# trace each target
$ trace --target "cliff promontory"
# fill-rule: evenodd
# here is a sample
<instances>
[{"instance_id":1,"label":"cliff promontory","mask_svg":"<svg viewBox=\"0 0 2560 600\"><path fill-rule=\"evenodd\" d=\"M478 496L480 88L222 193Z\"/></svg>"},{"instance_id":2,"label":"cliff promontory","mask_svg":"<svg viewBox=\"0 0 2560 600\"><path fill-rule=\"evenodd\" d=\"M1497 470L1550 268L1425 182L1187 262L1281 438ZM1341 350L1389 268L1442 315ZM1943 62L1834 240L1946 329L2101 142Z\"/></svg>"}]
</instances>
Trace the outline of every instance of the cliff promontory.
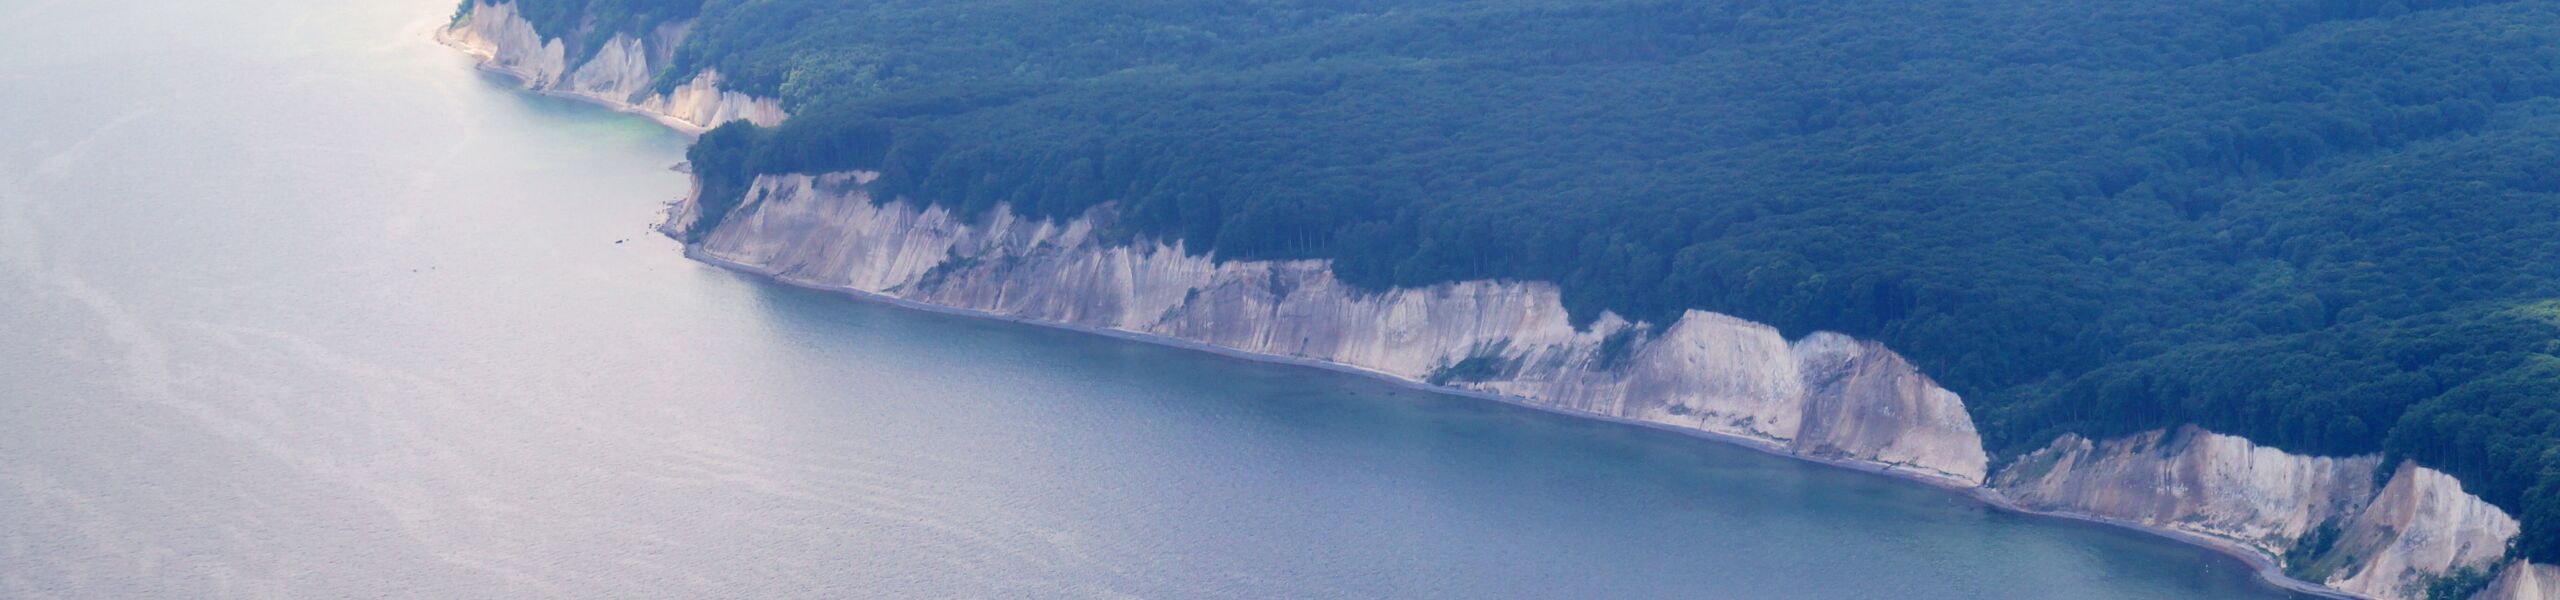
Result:
<instances>
[{"instance_id":1,"label":"cliff promontory","mask_svg":"<svg viewBox=\"0 0 2560 600\"><path fill-rule=\"evenodd\" d=\"M547 38L517 12L515 3L505 2L495 4L475 3L451 26L440 31L439 38L480 58L482 66L519 78L529 89L597 102L610 107L650 115L678 130L698 133L727 122L741 120L761 125L775 125L787 117L778 100L722 90L717 70L706 70L662 93L650 87L687 31L681 23L660 28L645 39L617 33L591 58L572 66L569 47L559 38Z\"/></svg>"}]
</instances>

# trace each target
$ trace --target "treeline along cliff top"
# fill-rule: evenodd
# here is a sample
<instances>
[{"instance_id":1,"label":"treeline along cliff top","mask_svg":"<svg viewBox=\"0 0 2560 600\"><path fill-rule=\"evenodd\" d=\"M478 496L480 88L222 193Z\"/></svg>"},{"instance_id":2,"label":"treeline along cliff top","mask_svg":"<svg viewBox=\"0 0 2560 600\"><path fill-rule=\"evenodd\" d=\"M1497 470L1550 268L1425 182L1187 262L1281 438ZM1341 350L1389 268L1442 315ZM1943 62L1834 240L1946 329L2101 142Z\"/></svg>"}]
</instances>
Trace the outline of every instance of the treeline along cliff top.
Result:
<instances>
[{"instance_id":1,"label":"treeline along cliff top","mask_svg":"<svg viewBox=\"0 0 2560 600\"><path fill-rule=\"evenodd\" d=\"M1693 307L1773 324L1796 336L1818 328L1882 340L1965 397L1994 454L2011 457L2069 431L2099 438L2191 422L2305 454L2389 453L2444 470L2525 521L2520 554L2560 562L2560 2L2357 0L516 0L543 35L569 39L572 64L616 34L690 23L659 90L716 70L728 89L780 99L793 116L774 129L734 123L705 134L688 155L704 188L707 228L758 173L879 170L875 190L975 213L1004 203L1031 215L1068 218L1109 203L1119 235L1173 239L1223 258L1324 258L1350 283L1375 288L1486 278L1555 281L1579 320L1607 311L1662 323Z\"/></svg>"}]
</instances>

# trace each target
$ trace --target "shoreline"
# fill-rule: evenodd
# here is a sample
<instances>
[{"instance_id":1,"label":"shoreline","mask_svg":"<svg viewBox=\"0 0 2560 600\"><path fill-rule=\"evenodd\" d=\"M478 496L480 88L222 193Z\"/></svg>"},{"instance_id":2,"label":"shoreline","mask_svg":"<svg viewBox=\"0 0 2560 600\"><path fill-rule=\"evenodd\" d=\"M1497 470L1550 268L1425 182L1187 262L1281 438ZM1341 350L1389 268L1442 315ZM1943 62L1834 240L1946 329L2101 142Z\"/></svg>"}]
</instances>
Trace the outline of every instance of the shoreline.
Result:
<instances>
[{"instance_id":1,"label":"shoreline","mask_svg":"<svg viewBox=\"0 0 2560 600\"><path fill-rule=\"evenodd\" d=\"M524 72L496 64L494 55L461 42L450 35L450 25L435 25L431 37L439 44L458 51L472 58L476 69L483 72L502 75L517 81L521 90L544 96L571 100L604 108L618 112L646 117L671 130L691 138L697 138L712 129L673 116L645 109L630 103L577 92L532 88L534 79Z\"/></svg>"},{"instance_id":2,"label":"shoreline","mask_svg":"<svg viewBox=\"0 0 2560 600\"><path fill-rule=\"evenodd\" d=\"M1015 317L971 309L933 304L854 289L812 285L790 279L773 270L712 256L660 229L660 233L679 245L686 259L797 288L845 295L858 300L913 310L1045 327L1212 354L1238 360L1311 368L1369 378L1421 392L1487 400L1556 415L1667 432L1823 466L1873 474L1951 492L1998 511L2112 527L2151 535L2229 556L2250 567L2261 581L2282 590L2337 600L2373 600L2284 574L2277 556L2233 540L2197 533L2066 511L2049 511L2026 508L1987 484L1975 485L1937 473L1912 470L1899 465L1792 453L1777 440L1743 436L1531 404L1522 399L1489 392L1442 386L1364 367L1305 357L1265 354L1141 332ZM477 70L503 75L520 82L519 90L577 101L620 112L643 116L689 138L698 137L710 129L624 102L584 94L532 88L528 74L494 64L494 56L450 38L449 25L435 25L431 39L471 57Z\"/></svg>"},{"instance_id":3,"label":"shoreline","mask_svg":"<svg viewBox=\"0 0 2560 600\"><path fill-rule=\"evenodd\" d=\"M1258 353L1150 333L1010 316L973 309L927 303L856 289L815 285L792 279L772 269L711 256L663 231L659 232L680 246L687 259L739 274L801 289L846 296L855 300L911 310L1055 329L1204 353L1242 361L1307 368L1368 378L1418 392L1492 401L1554 415L1660 431L1828 467L1876 475L1947 491L1992 509L2032 517L2049 518L2138 532L2203 549L2235 559L2252 570L2261 581L2282 590L2337 600L2372 600L2311 582L2296 579L2283 572L2276 556L2233 540L2082 513L2029 509L1987 485L1973 485L1939 474L1902 468L1898 465L1793 453L1775 440L1735 435L1534 404L1519 398L1488 392L1441 386L1359 366L1304 357Z\"/></svg>"}]
</instances>

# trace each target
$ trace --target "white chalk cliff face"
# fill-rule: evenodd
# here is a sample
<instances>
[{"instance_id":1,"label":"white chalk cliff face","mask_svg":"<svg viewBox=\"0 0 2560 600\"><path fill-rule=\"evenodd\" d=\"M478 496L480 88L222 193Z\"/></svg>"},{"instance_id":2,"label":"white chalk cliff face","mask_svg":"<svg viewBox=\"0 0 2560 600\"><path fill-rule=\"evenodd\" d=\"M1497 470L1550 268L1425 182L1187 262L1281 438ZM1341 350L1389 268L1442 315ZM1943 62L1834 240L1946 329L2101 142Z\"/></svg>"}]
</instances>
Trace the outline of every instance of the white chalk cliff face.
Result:
<instances>
[{"instance_id":1,"label":"white chalk cliff face","mask_svg":"<svg viewBox=\"0 0 2560 600\"><path fill-rule=\"evenodd\" d=\"M2069 434L2001 471L1993 485L2022 506L2043 510L2086 514L2235 541L2271 555L2279 555L2319 527L2356 514L2377 494L2374 476L2381 460L2372 456L2345 458L2304 457L2254 445L2247 440L2188 427L2169 432L2157 431L2099 443Z\"/></svg>"},{"instance_id":2,"label":"white chalk cliff face","mask_svg":"<svg viewBox=\"0 0 2560 600\"><path fill-rule=\"evenodd\" d=\"M530 89L585 99L621 109L650 115L679 130L697 133L740 119L764 126L776 125L788 117L777 99L761 98L720 88L721 76L716 70L705 70L667 93L651 93L649 88L687 30L683 23L661 28L644 39L618 33L582 64L571 69L569 49L560 38L546 38L509 3L476 3L462 20L439 33L441 39L479 57L485 67L516 76Z\"/></svg>"},{"instance_id":3,"label":"white chalk cliff face","mask_svg":"<svg viewBox=\"0 0 2560 600\"><path fill-rule=\"evenodd\" d=\"M2460 569L2495 570L2520 525L2500 510L2463 490L2452 476L2403 461L2377 489L2382 459L2371 455L2341 458L2299 456L2255 445L2247 440L2188 427L2171 432L2152 432L2099 443L2068 435L2014 463L1994 477L1992 486L2022 507L2056 513L2081 515L2228 540L2276 557L2312 542L2295 571L2335 590L2376 598L2417 598L2437 578ZM2314 534L2325 527L2327 539Z\"/></svg>"},{"instance_id":4,"label":"white chalk cliff face","mask_svg":"<svg viewBox=\"0 0 2560 600\"><path fill-rule=\"evenodd\" d=\"M2476 497L2463 492L2459 482L2449 475L2403 462L2378 497L2347 525L2329 556L2345 564L2325 582L2335 588L2377 597L2417 597L2434 577L2460 568L2494 569L2520 529L2518 521Z\"/></svg>"},{"instance_id":5,"label":"white chalk cliff face","mask_svg":"<svg viewBox=\"0 0 2560 600\"><path fill-rule=\"evenodd\" d=\"M1013 317L1158 336L1260 354L1309 359L1513 398L1536 406L1722 435L1782 451L1869 463L1967 487L1982 483L1988 460L1961 401L1879 346L1825 333L1790 342L1769 326L1694 310L1668 327L1605 315L1588 328L1573 327L1554 286L1533 282L1472 281L1381 292L1358 291L1335 279L1325 261L1218 261L1163 242L1110 245L1095 234L1107 212L1064 222L1027 219L1003 209L977 221L905 202L875 204L862 189L868 175L760 177L744 202L694 244L695 253L806 286L868 293ZM670 231L690 229L697 218L689 202L671 212Z\"/></svg>"},{"instance_id":6,"label":"white chalk cliff face","mask_svg":"<svg viewBox=\"0 0 2560 600\"><path fill-rule=\"evenodd\" d=\"M2560 600L2560 567L2532 564L2522 561L2513 561L2500 571L2499 576L2480 594L2479 598L2501 600Z\"/></svg>"},{"instance_id":7,"label":"white chalk cliff face","mask_svg":"<svg viewBox=\"0 0 2560 600\"><path fill-rule=\"evenodd\" d=\"M1178 243L1141 240L1114 243L1099 235L1114 217L1107 207L1066 222L1026 218L1002 206L976 219L901 199L876 203L866 190L871 173L759 176L736 208L708 227L692 199L672 205L664 228L698 257L811 288L848 291L1011 318L1152 336L1258 354L1318 361L1498 396L1530 406L1703 433L1777 452L1872 467L1966 489L2019 508L2192 534L2279 560L2301 544L2316 543L2301 571L2337 592L2382 599L2421 598L2428 583L2459 568L2495 570L2518 524L2441 473L2404 462L2383 478L2381 457L2305 457L2191 427L2098 442L2068 435L1994 473L1962 399L1883 346L1828 332L1789 341L1770 326L1696 310L1667 325L1631 321L1609 313L1581 329L1570 324L1555 287L1541 282L1469 281L1382 291L1357 291L1334 278L1326 261L1225 261L1190 253ZM2516 563L2483 598L2538 598L2560 580L2552 568Z\"/></svg>"}]
</instances>

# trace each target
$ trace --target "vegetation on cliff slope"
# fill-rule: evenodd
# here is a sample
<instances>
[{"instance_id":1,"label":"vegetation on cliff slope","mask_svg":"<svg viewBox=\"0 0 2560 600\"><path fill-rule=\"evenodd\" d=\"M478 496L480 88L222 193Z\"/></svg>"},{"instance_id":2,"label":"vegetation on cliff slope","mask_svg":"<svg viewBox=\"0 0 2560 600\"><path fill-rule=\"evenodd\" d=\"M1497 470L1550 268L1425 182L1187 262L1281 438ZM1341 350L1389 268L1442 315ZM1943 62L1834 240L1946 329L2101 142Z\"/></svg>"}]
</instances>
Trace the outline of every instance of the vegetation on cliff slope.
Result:
<instances>
[{"instance_id":1,"label":"vegetation on cliff slope","mask_svg":"<svg viewBox=\"0 0 2560 600\"><path fill-rule=\"evenodd\" d=\"M515 5L521 16L534 25L536 30L548 38L559 38L570 42L570 61L577 63L589 58L617 33L630 33L644 38L662 25L691 21L701 13L705 3L700 0L508 0ZM468 14L473 7L489 0L463 0L456 19Z\"/></svg>"},{"instance_id":2,"label":"vegetation on cliff slope","mask_svg":"<svg viewBox=\"0 0 2560 600\"><path fill-rule=\"evenodd\" d=\"M1174 237L1229 258L1332 258L1348 281L1374 287L1493 277L1557 281L1579 319L1607 310L1660 322L1695 307L1775 324L1795 335L1822 328L1883 340L1965 395L1995 451L2014 452L2071 431L2100 437L2190 422L2310 454L2393 452L2448 471L2527 522L2526 555L2560 559L2560 267L2560 3L2425 0L1235 0L522 0L549 34L593 36L595 22L638 26L698 15L662 85L714 67L738 90L780 97L796 117L773 131L732 124L705 137L690 154L711 195L711 221L754 173L876 168L891 192L975 211L1000 203L1055 217L1116 201L1125 233Z\"/></svg>"}]
</instances>

